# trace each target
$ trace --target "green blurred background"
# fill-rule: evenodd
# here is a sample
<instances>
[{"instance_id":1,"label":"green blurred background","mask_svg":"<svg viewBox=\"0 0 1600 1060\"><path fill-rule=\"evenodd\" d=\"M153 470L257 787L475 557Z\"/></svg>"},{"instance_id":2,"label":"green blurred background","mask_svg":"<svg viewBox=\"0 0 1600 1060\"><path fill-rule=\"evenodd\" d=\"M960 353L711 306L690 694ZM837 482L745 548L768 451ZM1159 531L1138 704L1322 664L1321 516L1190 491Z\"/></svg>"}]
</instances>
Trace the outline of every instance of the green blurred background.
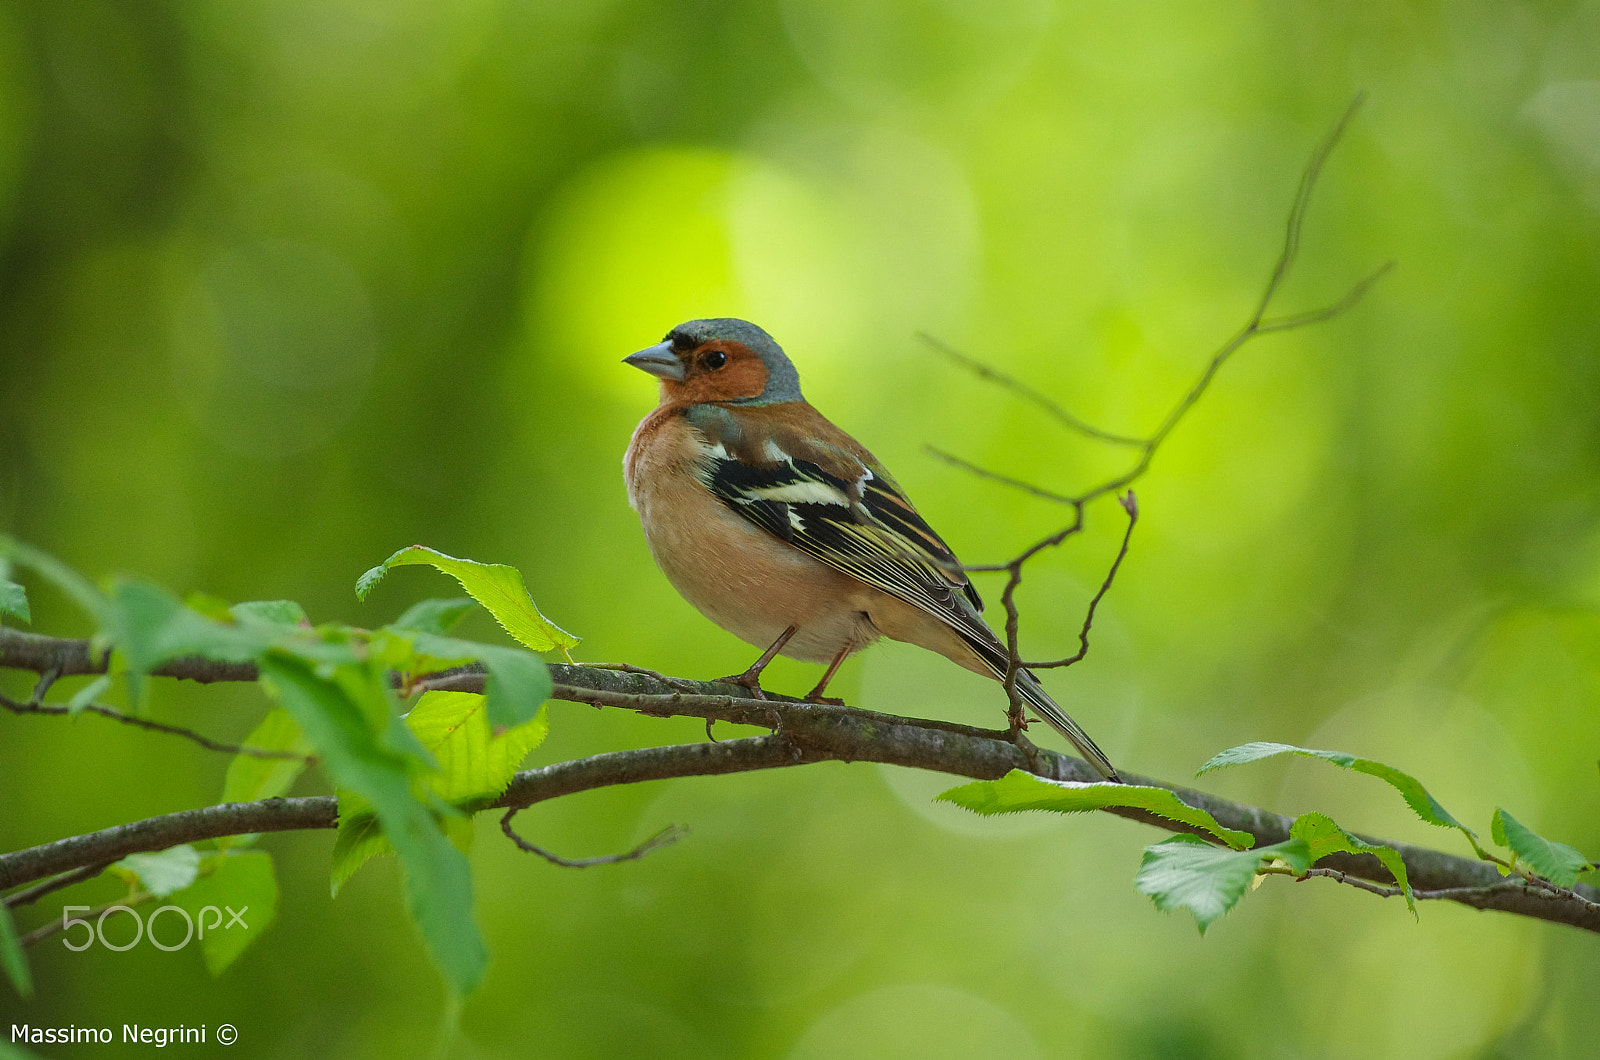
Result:
<instances>
[{"instance_id":1,"label":"green blurred background","mask_svg":"<svg viewBox=\"0 0 1600 1060\"><path fill-rule=\"evenodd\" d=\"M1086 663L1048 683L1121 766L1179 780L1223 746L1267 738L1358 752L1406 768L1480 831L1495 806L1591 854L1600 849L1600 4L891 0L523 2L516 0L11 0L0 5L0 526L98 577L121 570L235 599L298 598L316 618L375 624L452 585L431 571L400 571L358 607L355 576L406 543L519 566L550 617L586 638L577 655L704 677L742 669L754 652L695 614L654 569L624 495L618 461L655 388L618 359L692 316L745 315L787 345L813 402L876 451L968 562L998 561L1062 520L1063 512L935 462L925 443L1064 491L1091 485L1126 457L1074 437L919 344L921 329L1022 376L1105 428L1149 431L1258 297L1308 150L1359 88L1372 95L1329 167L1282 310L1319 306L1389 257L1399 268L1338 322L1254 344L1229 366L1138 487L1145 516ZM928 801L951 780L865 765L834 765L588 793L523 815L525 835L571 856L616 851L671 822L691 827L689 839L641 862L572 873L515 853L485 820L472 856L492 963L454 1057L1582 1057L1600 1040L1600 947L1575 931L1437 904L1420 912L1331 884L1269 881L1201 939L1187 915L1158 915L1130 882L1151 831L1114 818L981 820ZM228 972L210 980L196 952L36 949L34 1002L0 991L0 1023L236 1023L243 1057L390 1057L423 1053L441 1019L442 990L405 918L393 859L369 865L332 901L326 883L331 834L270 837L282 890L278 923ZM0 846L9 849L216 800L226 759L108 722L0 717ZM1458 849L1375 781L1296 761L1216 775L1209 788L1285 812L1324 809L1350 828ZM871 709L998 724L1001 694L929 653L887 644L847 664L836 690ZM1110 499L1091 511L1090 531L1033 567L1022 594L1027 655L1065 655L1122 528ZM700 727L558 704L537 761L702 737ZM241 738L264 710L254 689L167 686L151 709L222 737ZM33 583L36 631L85 632L65 601ZM768 683L799 692L816 668L782 662ZM107 901L102 880L62 900Z\"/></svg>"}]
</instances>

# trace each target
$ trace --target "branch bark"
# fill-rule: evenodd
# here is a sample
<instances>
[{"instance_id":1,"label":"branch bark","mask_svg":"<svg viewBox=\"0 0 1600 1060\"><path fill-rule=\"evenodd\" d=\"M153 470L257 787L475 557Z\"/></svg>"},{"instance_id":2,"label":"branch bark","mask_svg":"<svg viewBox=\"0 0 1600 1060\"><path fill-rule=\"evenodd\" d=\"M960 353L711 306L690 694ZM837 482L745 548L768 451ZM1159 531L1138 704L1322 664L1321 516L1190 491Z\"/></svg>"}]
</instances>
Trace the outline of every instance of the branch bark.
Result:
<instances>
[{"instance_id":1,"label":"branch bark","mask_svg":"<svg viewBox=\"0 0 1600 1060\"><path fill-rule=\"evenodd\" d=\"M1010 732L810 703L768 693L767 700L749 699L738 686L587 666L555 664L555 698L658 717L690 717L768 728L770 735L602 754L521 772L490 808L516 809L594 788L681 777L719 775L834 761L882 763L976 779L995 779L1020 768L1051 779L1091 782L1099 779L1082 760L1037 747ZM142 852L236 834L334 828L337 824L337 799L328 796L276 799L187 810L0 855L0 888L9 888ZM1363 837L1399 850L1416 891L1475 908L1498 910L1600 932L1600 895L1591 887L1577 887L1571 895L1548 891L1517 877L1502 877L1492 864L1423 847ZM1287 840L1292 818L1158 779L1124 774L1127 782L1171 789L1183 802L1208 810L1222 825L1253 834L1257 847ZM43 672L87 649L87 642L56 641L0 627L0 666ZM1394 880L1371 855L1333 855L1317 866L1352 879L1389 886ZM424 682L421 687L482 691L483 675L458 671ZM163 668L168 676L218 680L211 663L178 660ZM1136 810L1116 808L1104 811L1170 831L1190 831L1186 826ZM234 680L255 677L251 667L234 667Z\"/></svg>"}]
</instances>

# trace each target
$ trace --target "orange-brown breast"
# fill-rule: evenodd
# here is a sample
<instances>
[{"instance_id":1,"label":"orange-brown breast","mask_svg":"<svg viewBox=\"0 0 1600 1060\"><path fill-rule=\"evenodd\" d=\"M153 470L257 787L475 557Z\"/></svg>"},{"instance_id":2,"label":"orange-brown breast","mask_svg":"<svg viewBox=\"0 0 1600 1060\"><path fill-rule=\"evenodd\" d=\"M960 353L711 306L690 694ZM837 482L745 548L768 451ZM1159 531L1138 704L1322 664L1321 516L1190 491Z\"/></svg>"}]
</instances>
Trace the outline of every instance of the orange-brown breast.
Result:
<instances>
[{"instance_id":1,"label":"orange-brown breast","mask_svg":"<svg viewBox=\"0 0 1600 1060\"><path fill-rule=\"evenodd\" d=\"M790 625L798 627L782 654L809 661L827 662L844 649L856 650L876 640L879 633L864 613L882 593L805 554L728 509L693 473L707 451L702 437L681 415L681 407L666 405L649 414L636 429L623 463L630 503L639 514L652 555L677 590L708 619L751 644L765 649Z\"/></svg>"}]
</instances>

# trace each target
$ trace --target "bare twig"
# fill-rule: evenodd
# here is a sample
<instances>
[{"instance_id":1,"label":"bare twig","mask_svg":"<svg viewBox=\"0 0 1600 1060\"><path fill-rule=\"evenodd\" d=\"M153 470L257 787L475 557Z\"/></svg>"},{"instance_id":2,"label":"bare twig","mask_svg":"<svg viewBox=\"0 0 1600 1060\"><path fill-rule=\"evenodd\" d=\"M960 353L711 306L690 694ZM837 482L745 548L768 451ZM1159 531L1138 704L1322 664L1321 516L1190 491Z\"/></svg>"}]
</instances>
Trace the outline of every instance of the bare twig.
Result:
<instances>
[{"instance_id":1,"label":"bare twig","mask_svg":"<svg viewBox=\"0 0 1600 1060\"><path fill-rule=\"evenodd\" d=\"M1500 895L1523 895L1545 900L1573 902L1600 912L1600 905L1583 895L1545 880L1519 875L1514 878L1503 879L1499 882L1476 886L1466 886L1431 889L1412 889L1412 897L1417 900L1449 900L1484 908L1496 907L1486 904ZM1403 888L1373 882L1333 868L1315 867L1308 869L1304 875L1298 874L1286 865L1262 866L1258 871L1261 875L1285 875L1300 881L1315 877L1327 878L1382 897L1396 897L1405 895Z\"/></svg>"},{"instance_id":2,"label":"bare twig","mask_svg":"<svg viewBox=\"0 0 1600 1060\"><path fill-rule=\"evenodd\" d=\"M570 868L587 868L605 864L613 864L640 859L655 850L674 843L687 834L689 829L676 825L669 825L626 852L575 859L564 858L526 841L512 828L512 820L517 813L521 812L519 808L511 808L503 815L500 823L502 832L522 851L534 854L558 866Z\"/></svg>"},{"instance_id":3,"label":"bare twig","mask_svg":"<svg viewBox=\"0 0 1600 1060\"><path fill-rule=\"evenodd\" d=\"M980 478L992 481L1051 502L1069 505L1074 503L1075 499L1060 493L1046 489L1020 479L985 468L933 446L926 445L924 451L938 459ZM980 569L969 566L963 569L972 570Z\"/></svg>"},{"instance_id":4,"label":"bare twig","mask_svg":"<svg viewBox=\"0 0 1600 1060\"><path fill-rule=\"evenodd\" d=\"M139 728L181 737L209 750L232 754L241 754L256 758L300 760L310 764L315 764L315 757L287 751L265 749L213 740L193 730L133 716L109 707L96 704L87 704L78 709L82 712L94 714ZM74 712L71 708L61 705L16 702L0 694L0 707L19 715L68 715Z\"/></svg>"},{"instance_id":5,"label":"bare twig","mask_svg":"<svg viewBox=\"0 0 1600 1060\"><path fill-rule=\"evenodd\" d=\"M118 900L106 903L89 911L80 920L93 920L110 910L120 907L129 908L150 900L154 895L141 890L136 890ZM64 917L47 922L33 931L19 937L19 942L22 947L30 947L61 931L67 926Z\"/></svg>"},{"instance_id":6,"label":"bare twig","mask_svg":"<svg viewBox=\"0 0 1600 1060\"><path fill-rule=\"evenodd\" d=\"M112 863L106 862L99 864L90 864L44 881L34 886L5 897L2 903L7 907L14 908L30 904L45 895L83 881L96 877Z\"/></svg>"},{"instance_id":7,"label":"bare twig","mask_svg":"<svg viewBox=\"0 0 1600 1060\"><path fill-rule=\"evenodd\" d=\"M1327 321L1351 309L1394 264L1388 262L1357 282L1339 300L1318 309L1272 318L1266 316L1297 258L1304 221L1314 189L1326 162L1365 97L1359 93L1311 154L1291 207L1280 252L1252 315L1210 358L1197 379L1168 412L1154 432L1142 438L1108 432L1087 424L1026 384L993 367L925 336L933 347L978 374L1042 408L1071 429L1097 440L1134 449L1138 456L1126 470L1077 495L1067 495L979 466L938 449L930 449L931 454L974 475L1071 508L1071 521L1002 563L965 566L972 573L1004 573L1008 576L1000 598L1004 612L1008 664L1004 679L1013 728L1022 725L1023 707L1016 689L1017 672L1030 665L1022 661L1019 644L1020 617L1015 599L1027 563L1044 550L1055 548L1084 529L1088 504L1127 489L1147 471L1157 451L1205 393L1225 363L1252 339L1264 334L1288 331ZM1080 637L1080 653L1049 665L1068 666L1084 658L1094 610L1104 593L1104 587L1091 603ZM1110 571L1113 575L1127 548L1127 537Z\"/></svg>"},{"instance_id":8,"label":"bare twig","mask_svg":"<svg viewBox=\"0 0 1600 1060\"><path fill-rule=\"evenodd\" d=\"M919 337L935 350L962 365L986 381L992 382L1015 393L1025 400L1036 405L1070 429L1093 439L1115 445L1141 447L1145 440L1101 430L1067 411L1058 403L1029 385L998 369L961 352L927 332L919 332Z\"/></svg>"},{"instance_id":9,"label":"bare twig","mask_svg":"<svg viewBox=\"0 0 1600 1060\"><path fill-rule=\"evenodd\" d=\"M1089 649L1089 636L1098 606L1109 591L1120 567L1127 555L1131 540L1131 536L1138 518L1137 500L1133 491L1129 490L1119 501L1128 517L1128 521L1119 551L1112 563L1101 585L1089 603L1079 635L1080 643L1079 649L1074 655L1058 660L1038 662L1021 662L1021 666L1031 669L1064 668L1074 665L1086 657Z\"/></svg>"},{"instance_id":10,"label":"bare twig","mask_svg":"<svg viewBox=\"0 0 1600 1060\"><path fill-rule=\"evenodd\" d=\"M61 674L59 667L52 667L41 674L30 696L27 704L29 708L36 708L42 704L45 696Z\"/></svg>"}]
</instances>

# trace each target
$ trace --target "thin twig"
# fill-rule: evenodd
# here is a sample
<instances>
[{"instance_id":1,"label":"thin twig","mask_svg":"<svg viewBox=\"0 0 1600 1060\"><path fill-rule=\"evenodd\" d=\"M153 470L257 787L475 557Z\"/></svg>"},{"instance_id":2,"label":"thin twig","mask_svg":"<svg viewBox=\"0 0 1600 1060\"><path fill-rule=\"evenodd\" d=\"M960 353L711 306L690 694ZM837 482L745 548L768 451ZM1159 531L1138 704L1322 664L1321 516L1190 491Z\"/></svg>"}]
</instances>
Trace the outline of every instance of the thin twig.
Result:
<instances>
[{"instance_id":1,"label":"thin twig","mask_svg":"<svg viewBox=\"0 0 1600 1060\"><path fill-rule=\"evenodd\" d=\"M60 667L56 666L44 671L40 676L28 700L28 707L37 708L44 702L44 698L48 691L58 679L62 676Z\"/></svg>"},{"instance_id":2,"label":"thin twig","mask_svg":"<svg viewBox=\"0 0 1600 1060\"><path fill-rule=\"evenodd\" d=\"M15 908L29 904L49 893L95 877L104 871L113 862L104 862L89 865L67 872L5 897L2 903L9 908Z\"/></svg>"},{"instance_id":3,"label":"thin twig","mask_svg":"<svg viewBox=\"0 0 1600 1060\"><path fill-rule=\"evenodd\" d=\"M1444 900L1470 903L1474 899L1486 899L1498 894L1524 894L1543 899L1571 901L1600 910L1600 905L1571 890L1541 879L1531 879L1520 875L1513 879L1506 879L1484 885L1441 888L1426 890L1412 889L1411 896L1417 900ZM1407 892L1399 887L1370 881L1333 868L1311 868L1301 875L1288 866L1270 865L1257 870L1260 875L1283 875L1301 881L1314 877L1327 878L1385 898L1404 896Z\"/></svg>"},{"instance_id":4,"label":"thin twig","mask_svg":"<svg viewBox=\"0 0 1600 1060\"><path fill-rule=\"evenodd\" d=\"M130 908L135 905L141 904L151 899L153 895L147 892L137 890L118 900L106 903L87 912L80 920L93 920L111 910L120 907ZM50 921L33 931L21 936L18 941L23 948L30 947L63 930L67 926L64 917Z\"/></svg>"},{"instance_id":5,"label":"thin twig","mask_svg":"<svg viewBox=\"0 0 1600 1060\"><path fill-rule=\"evenodd\" d=\"M1105 431L1090 424L1065 410L1060 404L1029 385L990 365L961 352L927 332L919 332L917 336L935 350L965 367L985 381L993 382L1041 408L1068 428L1090 438L1110 444L1134 447L1143 446L1144 440Z\"/></svg>"},{"instance_id":6,"label":"thin twig","mask_svg":"<svg viewBox=\"0 0 1600 1060\"><path fill-rule=\"evenodd\" d=\"M1030 494L1044 500L1067 505L1073 504L1075 499L1005 474L988 469L931 445L926 445L923 450L931 456L980 478L993 481L1013 489Z\"/></svg>"},{"instance_id":7,"label":"thin twig","mask_svg":"<svg viewBox=\"0 0 1600 1060\"><path fill-rule=\"evenodd\" d=\"M1119 501L1129 517L1120 548L1101 585L1089 604L1079 633L1080 647L1074 655L1058 660L1039 662L1022 662L1021 666L1030 669L1065 668L1082 661L1087 655L1089 648L1089 636L1098 606L1109 591L1118 571L1128 552L1133 531L1138 518L1137 500L1133 491L1129 490Z\"/></svg>"},{"instance_id":8,"label":"thin twig","mask_svg":"<svg viewBox=\"0 0 1600 1060\"><path fill-rule=\"evenodd\" d=\"M520 850L537 855L555 865L570 868L587 868L605 864L613 864L640 859L655 850L674 843L688 834L688 828L677 825L669 825L630 850L622 853L575 859L564 858L526 841L512 828L512 818L521 811L518 807L507 810L501 819L501 830Z\"/></svg>"},{"instance_id":9,"label":"thin twig","mask_svg":"<svg viewBox=\"0 0 1600 1060\"><path fill-rule=\"evenodd\" d=\"M215 741L193 730L132 716L112 708L96 704L87 704L78 709L83 712L109 718L123 724L185 738L209 750L232 754L241 754L256 758L298 760L313 764L317 761L314 756L287 751L262 749L250 746ZM19 703L0 694L0 706L18 715L68 715L73 713L71 708L62 705Z\"/></svg>"},{"instance_id":10,"label":"thin twig","mask_svg":"<svg viewBox=\"0 0 1600 1060\"><path fill-rule=\"evenodd\" d=\"M1077 418L1028 385L937 340L925 337L932 347L978 374L1048 411L1066 426L1091 438L1135 449L1138 457L1127 469L1078 495L1066 495L975 464L941 450L930 450L936 457L977 476L1071 508L1072 520L1002 563L963 566L970 573L1004 573L1008 576L1002 594L1008 662L1004 680L1013 732L1023 725L1023 708L1016 687L1018 672L1029 666L1068 666L1081 660L1087 652L1087 635L1094 611L1127 550L1127 535L1100 593L1092 600L1080 637L1080 652L1054 663L1032 664L1023 662L1020 651L1020 616L1015 599L1027 563L1040 553L1058 546L1085 528L1087 506L1101 497L1129 489L1148 469L1157 451L1203 396L1227 361L1251 340L1265 334L1288 331L1327 321L1350 310L1394 264L1389 262L1356 282L1340 299L1320 308L1275 318L1266 316L1297 259L1304 222L1315 186L1326 163L1366 96L1358 93L1314 150L1303 172L1286 223L1284 239L1278 257L1251 316L1208 360L1197 379L1171 408L1151 435L1141 438L1106 432Z\"/></svg>"}]
</instances>

